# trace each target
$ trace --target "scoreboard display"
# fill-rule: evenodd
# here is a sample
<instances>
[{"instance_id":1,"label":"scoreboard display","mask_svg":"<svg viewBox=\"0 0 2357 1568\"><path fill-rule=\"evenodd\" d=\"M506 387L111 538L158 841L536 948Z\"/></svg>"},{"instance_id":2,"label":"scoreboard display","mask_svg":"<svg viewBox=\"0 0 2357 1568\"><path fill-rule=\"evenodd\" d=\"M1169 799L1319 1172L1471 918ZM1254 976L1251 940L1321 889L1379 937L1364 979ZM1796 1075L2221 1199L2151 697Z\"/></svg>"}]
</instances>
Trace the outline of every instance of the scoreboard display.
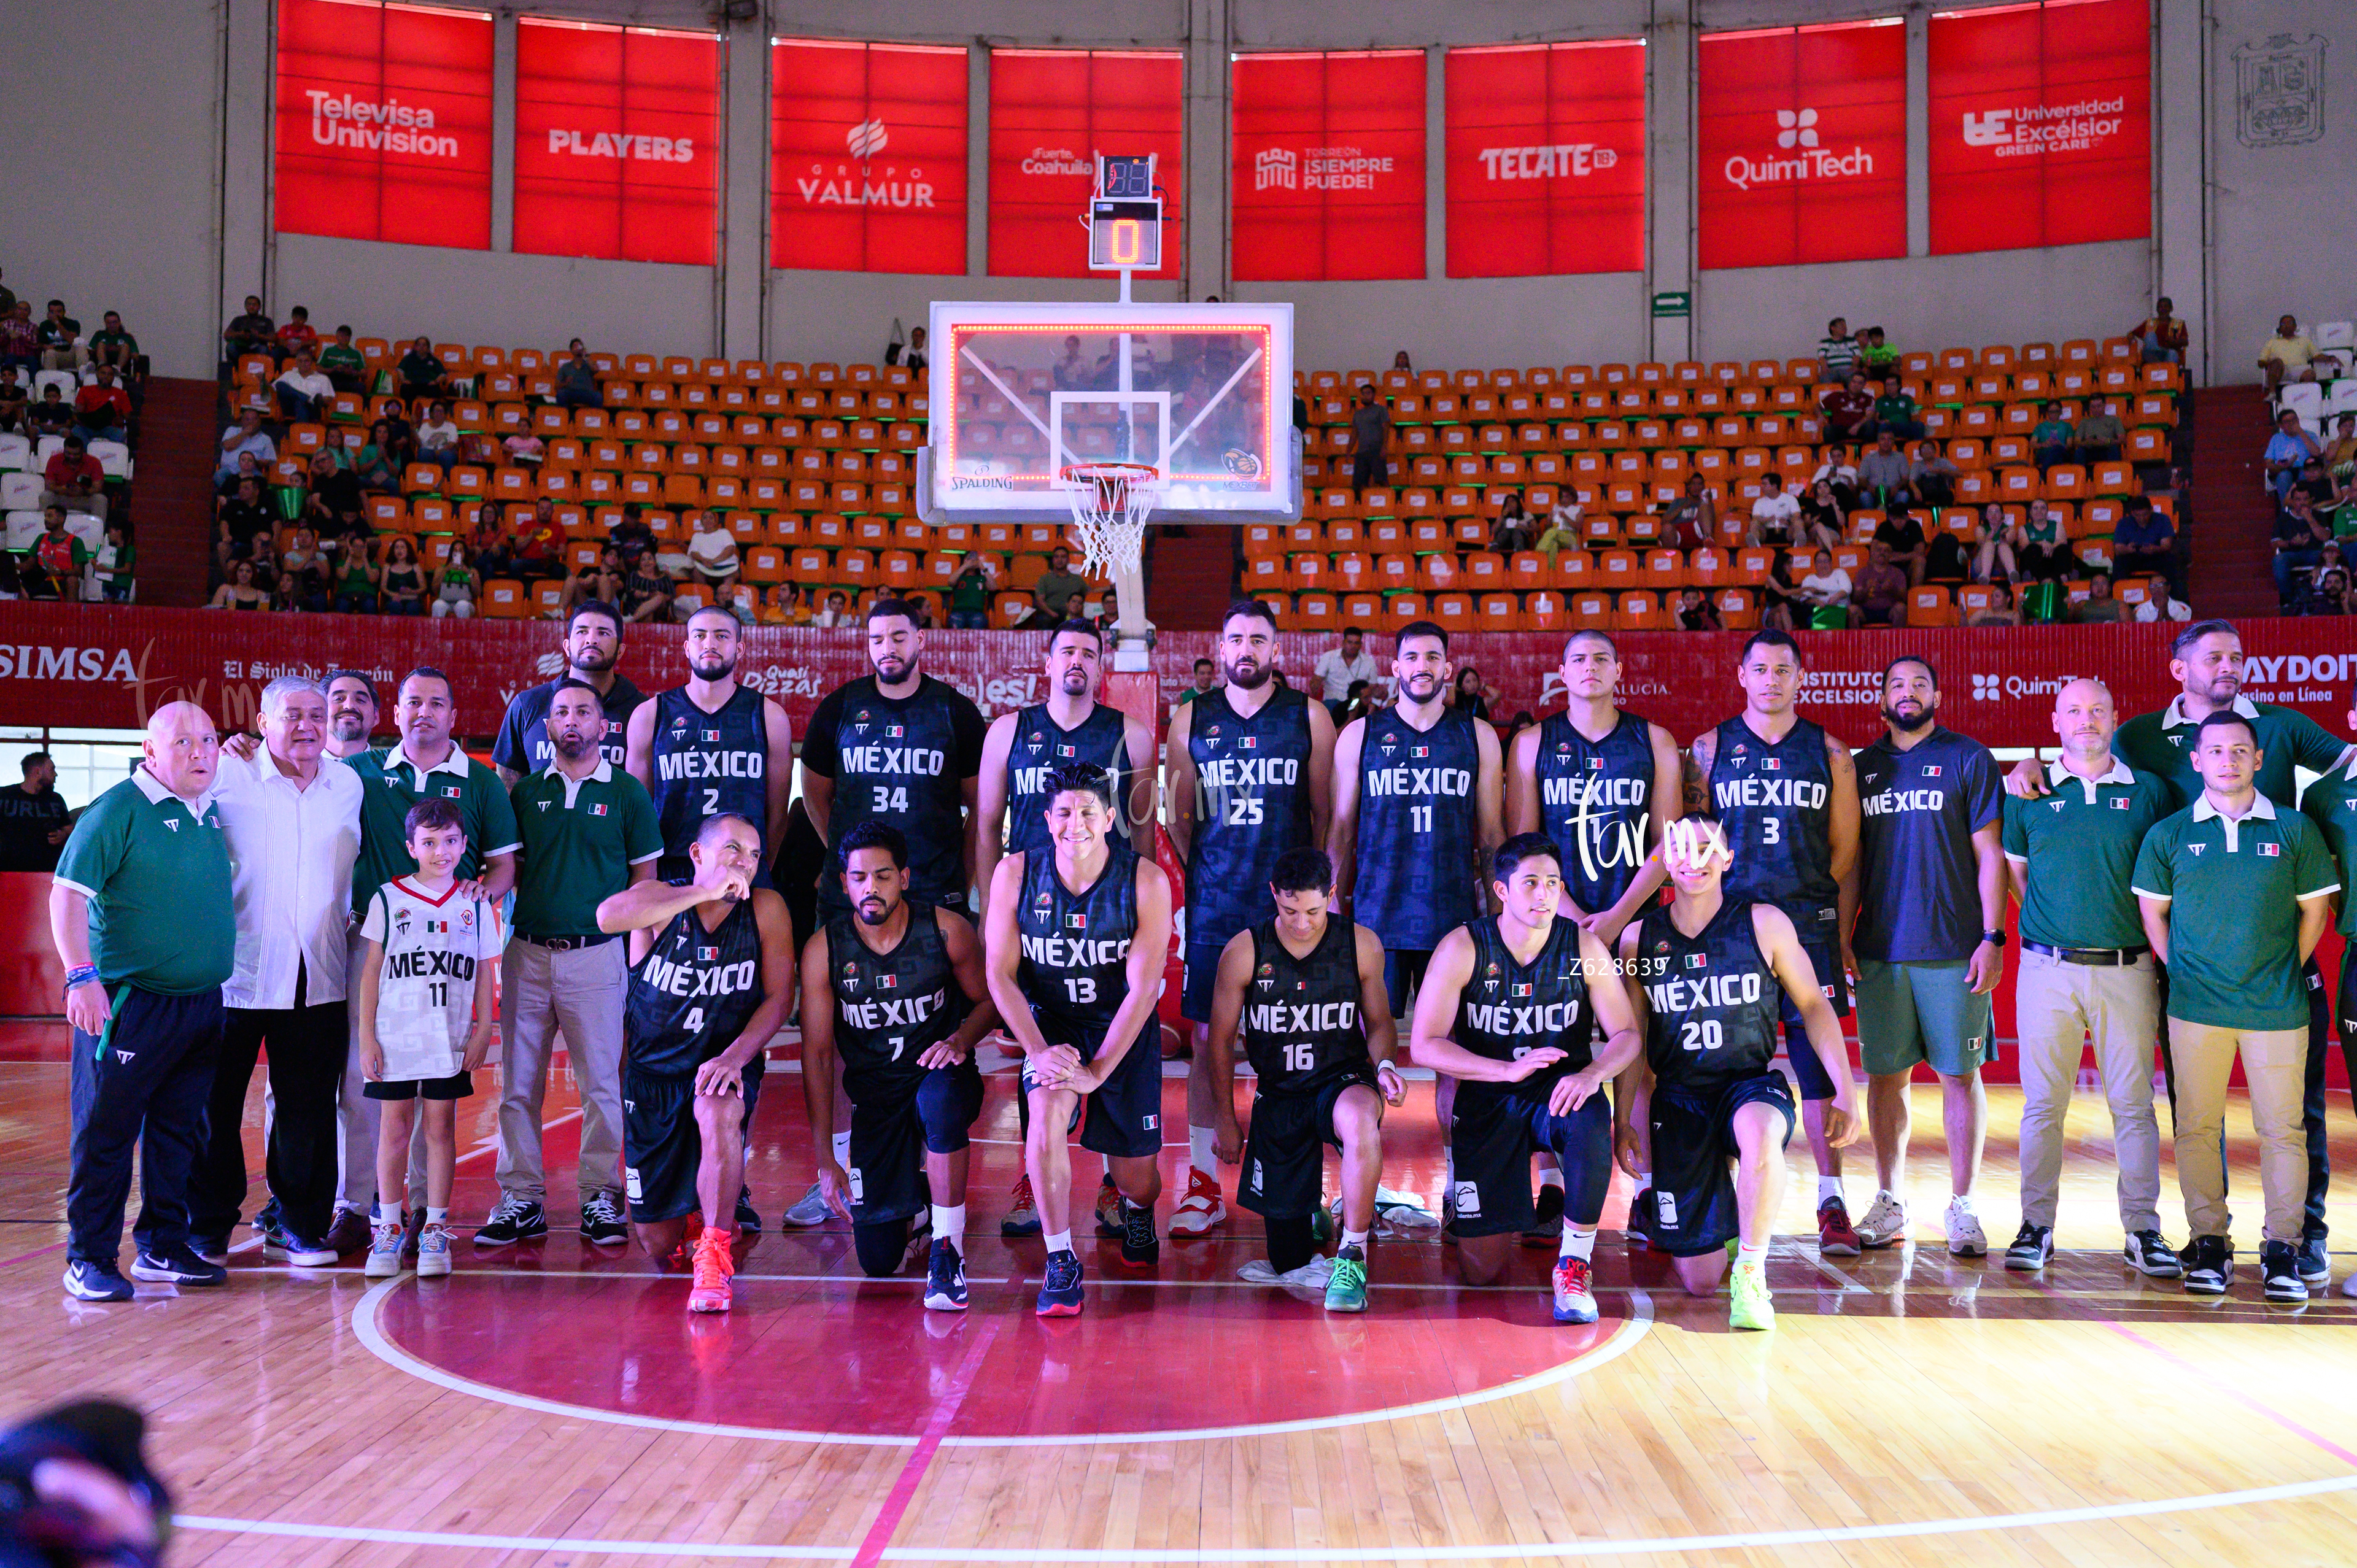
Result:
<instances>
[{"instance_id":1,"label":"scoreboard display","mask_svg":"<svg viewBox=\"0 0 2357 1568\"><path fill-rule=\"evenodd\" d=\"M1150 156L1099 156L1097 191L1089 210L1090 267L1095 271L1156 271L1162 265L1162 204L1154 188L1155 159Z\"/></svg>"}]
</instances>

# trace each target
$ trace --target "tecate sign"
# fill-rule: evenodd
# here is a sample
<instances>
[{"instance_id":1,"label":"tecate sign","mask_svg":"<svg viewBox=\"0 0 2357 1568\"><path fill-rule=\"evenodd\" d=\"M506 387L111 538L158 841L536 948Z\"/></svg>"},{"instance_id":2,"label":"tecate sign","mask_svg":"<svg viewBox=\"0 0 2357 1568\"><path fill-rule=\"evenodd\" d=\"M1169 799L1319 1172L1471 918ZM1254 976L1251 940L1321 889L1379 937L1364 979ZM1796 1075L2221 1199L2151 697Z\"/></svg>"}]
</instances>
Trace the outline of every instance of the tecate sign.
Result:
<instances>
[{"instance_id":1,"label":"tecate sign","mask_svg":"<svg viewBox=\"0 0 2357 1568\"><path fill-rule=\"evenodd\" d=\"M1561 177L1581 177L1598 169L1608 169L1617 166L1618 156L1614 148L1589 144L1557 144L1534 146L1484 148L1478 154L1487 177L1492 180L1542 179Z\"/></svg>"}]
</instances>

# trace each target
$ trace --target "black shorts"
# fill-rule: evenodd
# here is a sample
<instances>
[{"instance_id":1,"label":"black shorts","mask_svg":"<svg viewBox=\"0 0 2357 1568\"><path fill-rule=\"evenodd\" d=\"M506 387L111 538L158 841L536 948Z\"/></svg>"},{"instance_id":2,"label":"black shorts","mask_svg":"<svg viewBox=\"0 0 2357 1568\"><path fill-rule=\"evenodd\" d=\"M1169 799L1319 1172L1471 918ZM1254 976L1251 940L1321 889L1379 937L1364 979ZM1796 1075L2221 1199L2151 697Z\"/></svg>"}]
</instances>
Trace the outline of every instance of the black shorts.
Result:
<instances>
[{"instance_id":1,"label":"black shorts","mask_svg":"<svg viewBox=\"0 0 2357 1568\"><path fill-rule=\"evenodd\" d=\"M646 1074L625 1063L622 1089L624 1110L623 1144L626 1192L632 1221L652 1223L685 1216L698 1208L696 1184L701 1160L701 1138L694 1110L694 1075ZM762 1072L762 1058L757 1056L745 1069L742 1078L748 1101Z\"/></svg>"},{"instance_id":2,"label":"black shorts","mask_svg":"<svg viewBox=\"0 0 2357 1568\"><path fill-rule=\"evenodd\" d=\"M1731 1122L1738 1110L1749 1103L1774 1104L1785 1116L1784 1144L1789 1144L1797 1113L1791 1089L1783 1074L1772 1070L1699 1090L1657 1083L1649 1105L1654 1214L1641 1217L1654 1248L1674 1257L1706 1255L1740 1233L1737 1192L1731 1164L1738 1151Z\"/></svg>"},{"instance_id":3,"label":"black shorts","mask_svg":"<svg viewBox=\"0 0 2357 1568\"><path fill-rule=\"evenodd\" d=\"M362 1090L363 1098L380 1101L407 1101L419 1099L449 1101L469 1098L473 1093L470 1073L463 1070L445 1078L364 1082Z\"/></svg>"},{"instance_id":4,"label":"black shorts","mask_svg":"<svg viewBox=\"0 0 2357 1568\"><path fill-rule=\"evenodd\" d=\"M1583 1227L1594 1226L1600 1219L1612 1167L1612 1114L1607 1092L1599 1091L1567 1116L1555 1117L1547 1107L1553 1079L1509 1086L1461 1080L1456 1093L1453 1125L1455 1234L1467 1239L1526 1230L1534 1218L1530 1165L1532 1153L1542 1147L1555 1153L1564 1172L1566 1220Z\"/></svg>"},{"instance_id":5,"label":"black shorts","mask_svg":"<svg viewBox=\"0 0 2357 1568\"><path fill-rule=\"evenodd\" d=\"M1798 1008L1788 994L1780 1003L1787 1054L1803 1100L1819 1101L1834 1099L1835 1089L1808 1041ZM1853 1013L1846 977L1840 961L1838 944L1829 932L1820 940L1803 929L1803 922L1795 919L1795 927L1824 996L1838 1018L1847 1019Z\"/></svg>"},{"instance_id":6,"label":"black shorts","mask_svg":"<svg viewBox=\"0 0 2357 1568\"><path fill-rule=\"evenodd\" d=\"M1434 949L1385 950L1385 983L1394 1020L1406 1018L1411 992L1420 990Z\"/></svg>"},{"instance_id":7,"label":"black shorts","mask_svg":"<svg viewBox=\"0 0 2357 1568\"><path fill-rule=\"evenodd\" d=\"M1114 1158L1157 1157L1161 1148L1162 1062L1158 1045L1158 1019L1150 1014L1138 1042L1130 1047L1106 1083L1082 1098L1066 1132L1078 1131L1082 1148ZM1037 1087L1027 1059L1019 1082L1026 1099ZM1101 1047L1093 1044L1049 1041L1077 1046L1085 1060L1093 1060Z\"/></svg>"},{"instance_id":8,"label":"black shorts","mask_svg":"<svg viewBox=\"0 0 2357 1568\"><path fill-rule=\"evenodd\" d=\"M1275 1219L1312 1216L1323 1202L1323 1146L1341 1147L1334 1129L1334 1107L1344 1090L1354 1086L1376 1087L1372 1068L1356 1066L1323 1085L1298 1093L1258 1094L1253 1104L1237 1195L1238 1205Z\"/></svg>"},{"instance_id":9,"label":"black shorts","mask_svg":"<svg viewBox=\"0 0 2357 1568\"><path fill-rule=\"evenodd\" d=\"M1181 1016L1192 1024L1206 1025L1210 1022L1217 972L1225 943L1200 943L1190 940L1184 944L1181 1003Z\"/></svg>"},{"instance_id":10,"label":"black shorts","mask_svg":"<svg viewBox=\"0 0 2357 1568\"><path fill-rule=\"evenodd\" d=\"M969 1147L970 1129L980 1114L985 1092L982 1076L970 1058L955 1067L927 1069L892 1092L854 1099L850 1130L850 1194L856 1223L865 1225L904 1219L926 1207L931 1201L923 1175L924 1154L952 1154Z\"/></svg>"}]
</instances>

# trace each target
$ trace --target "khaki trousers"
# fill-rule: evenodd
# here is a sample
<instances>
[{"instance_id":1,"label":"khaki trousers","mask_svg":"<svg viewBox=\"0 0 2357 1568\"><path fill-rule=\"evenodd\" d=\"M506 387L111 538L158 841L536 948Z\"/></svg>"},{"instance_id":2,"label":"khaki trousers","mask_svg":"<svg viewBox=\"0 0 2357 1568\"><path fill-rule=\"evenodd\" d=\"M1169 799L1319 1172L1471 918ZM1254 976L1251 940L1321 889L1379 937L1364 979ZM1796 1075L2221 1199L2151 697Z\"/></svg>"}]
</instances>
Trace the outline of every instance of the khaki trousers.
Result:
<instances>
[{"instance_id":1,"label":"khaki trousers","mask_svg":"<svg viewBox=\"0 0 2357 1568\"><path fill-rule=\"evenodd\" d=\"M2229 1077L2238 1050L2243 1061L2255 1128L2258 1136L2266 1240L2300 1243L2307 1170L2301 1118L2308 1037L2305 1027L2273 1030L2238 1029L2169 1017L2168 1028L2175 1086L2175 1154L2191 1238L2231 1236L2222 1138Z\"/></svg>"},{"instance_id":2,"label":"khaki trousers","mask_svg":"<svg viewBox=\"0 0 2357 1568\"><path fill-rule=\"evenodd\" d=\"M2063 1124L2085 1042L2092 1041L2114 1132L2119 1213L2126 1233L2158 1229L2158 1138L2151 1089L2152 1050L2159 1013L2156 964L2147 953L2127 967L2072 964L2042 953L2023 951L2016 994L2020 1079L2025 1097L2019 1134L2023 1222L2050 1228L2055 1223L2063 1148Z\"/></svg>"}]
</instances>

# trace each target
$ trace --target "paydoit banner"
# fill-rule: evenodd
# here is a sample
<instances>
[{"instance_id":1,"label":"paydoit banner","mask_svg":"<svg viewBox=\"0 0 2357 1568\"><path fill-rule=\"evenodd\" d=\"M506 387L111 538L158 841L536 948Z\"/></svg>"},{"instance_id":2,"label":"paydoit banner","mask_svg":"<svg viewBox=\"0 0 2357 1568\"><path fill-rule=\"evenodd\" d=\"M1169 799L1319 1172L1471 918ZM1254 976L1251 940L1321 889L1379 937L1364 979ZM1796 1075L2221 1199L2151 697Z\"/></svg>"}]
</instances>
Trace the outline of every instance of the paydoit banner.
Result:
<instances>
[{"instance_id":1,"label":"paydoit banner","mask_svg":"<svg viewBox=\"0 0 2357 1568\"><path fill-rule=\"evenodd\" d=\"M1448 274L1450 277L1515 276L1638 271L1644 259L1645 45L1631 41L1450 49L1446 57Z\"/></svg>"},{"instance_id":2,"label":"paydoit banner","mask_svg":"<svg viewBox=\"0 0 2357 1568\"><path fill-rule=\"evenodd\" d=\"M774 268L962 275L966 271L968 58L965 48L817 40L781 40L772 45L771 256Z\"/></svg>"},{"instance_id":3,"label":"paydoit banner","mask_svg":"<svg viewBox=\"0 0 2357 1568\"><path fill-rule=\"evenodd\" d=\"M2151 231L2149 14L2145 0L2074 0L1933 15L1928 27L1930 239L1933 254L2146 238Z\"/></svg>"},{"instance_id":4,"label":"paydoit banner","mask_svg":"<svg viewBox=\"0 0 2357 1568\"><path fill-rule=\"evenodd\" d=\"M1139 276L1177 277L1183 255L1185 58L1176 52L997 49L990 56L990 128L988 272L995 276L1080 277L1091 276L1085 235L1075 222L1094 191L1096 154L1157 156L1156 177L1164 204L1163 267Z\"/></svg>"},{"instance_id":5,"label":"paydoit banner","mask_svg":"<svg viewBox=\"0 0 2357 1568\"><path fill-rule=\"evenodd\" d=\"M489 14L377 4L372 0L279 0L274 124L274 221L277 231L365 241L486 250L490 243L493 25Z\"/></svg>"},{"instance_id":6,"label":"paydoit banner","mask_svg":"<svg viewBox=\"0 0 2357 1568\"><path fill-rule=\"evenodd\" d=\"M1232 62L1232 268L1234 278L1248 281L1425 278L1426 57L1420 50L1344 53L1241 55Z\"/></svg>"},{"instance_id":7,"label":"paydoit banner","mask_svg":"<svg viewBox=\"0 0 2357 1568\"><path fill-rule=\"evenodd\" d=\"M518 252L704 265L715 261L718 219L720 150L719 41L713 34L577 23L527 16L519 20L517 31L513 247Z\"/></svg>"},{"instance_id":8,"label":"paydoit banner","mask_svg":"<svg viewBox=\"0 0 2357 1568\"><path fill-rule=\"evenodd\" d=\"M1897 17L1866 22L1705 35L1700 43L1697 179L1698 263L1705 268L1776 266L1904 256L1907 252L1906 171L1907 101L1905 26Z\"/></svg>"}]
</instances>

